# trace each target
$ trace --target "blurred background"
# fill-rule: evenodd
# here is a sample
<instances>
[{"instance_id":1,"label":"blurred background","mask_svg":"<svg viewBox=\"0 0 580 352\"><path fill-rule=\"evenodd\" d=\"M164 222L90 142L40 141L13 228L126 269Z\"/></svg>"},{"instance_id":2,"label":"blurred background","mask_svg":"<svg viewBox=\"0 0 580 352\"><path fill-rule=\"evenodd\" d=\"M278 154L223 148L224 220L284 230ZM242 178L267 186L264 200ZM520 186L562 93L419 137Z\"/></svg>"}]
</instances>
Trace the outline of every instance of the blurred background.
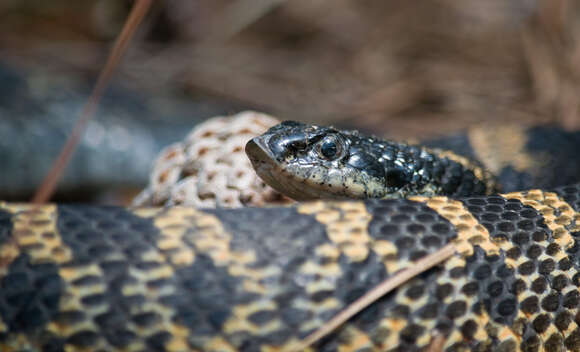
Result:
<instances>
[{"instance_id":1,"label":"blurred background","mask_svg":"<svg viewBox=\"0 0 580 352\"><path fill-rule=\"evenodd\" d=\"M409 2L380 0L190 0L155 1L112 79L105 98L59 188L56 200L122 203L144 185L153 159L161 147L183 138L194 125L210 117L252 108L281 118L332 124L402 139L435 137L456 132L475 124L524 124L555 123L571 130L580 127L580 3L570 0L437 0ZM0 0L0 199L27 201L50 167L79 113L134 2L130 1Z\"/></svg>"}]
</instances>

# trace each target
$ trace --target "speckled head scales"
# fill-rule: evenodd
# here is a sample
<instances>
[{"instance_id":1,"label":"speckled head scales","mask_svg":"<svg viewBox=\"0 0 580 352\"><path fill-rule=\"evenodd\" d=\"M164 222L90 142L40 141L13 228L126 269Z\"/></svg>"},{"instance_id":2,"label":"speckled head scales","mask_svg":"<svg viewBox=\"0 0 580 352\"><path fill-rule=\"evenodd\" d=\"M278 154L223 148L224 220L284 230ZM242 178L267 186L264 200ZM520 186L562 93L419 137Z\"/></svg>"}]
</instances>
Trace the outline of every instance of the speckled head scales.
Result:
<instances>
[{"instance_id":1,"label":"speckled head scales","mask_svg":"<svg viewBox=\"0 0 580 352\"><path fill-rule=\"evenodd\" d=\"M357 147L361 138L355 131L339 131L334 128L310 125L292 121L286 121L273 127L262 135L251 140L246 147L246 151L260 177L273 187L295 199L332 198L354 198L383 197L385 189L385 169L373 155L369 154L369 149Z\"/></svg>"},{"instance_id":2,"label":"speckled head scales","mask_svg":"<svg viewBox=\"0 0 580 352\"><path fill-rule=\"evenodd\" d=\"M258 175L267 183L280 192L297 200L344 198L397 198L415 195L431 196L436 195L459 196L483 194L492 190L488 185L488 175L477 165L450 152L444 153L418 146L359 134L353 131L343 131L330 127L324 127L287 121L273 127L261 136L255 138L247 144L246 151Z\"/></svg>"}]
</instances>

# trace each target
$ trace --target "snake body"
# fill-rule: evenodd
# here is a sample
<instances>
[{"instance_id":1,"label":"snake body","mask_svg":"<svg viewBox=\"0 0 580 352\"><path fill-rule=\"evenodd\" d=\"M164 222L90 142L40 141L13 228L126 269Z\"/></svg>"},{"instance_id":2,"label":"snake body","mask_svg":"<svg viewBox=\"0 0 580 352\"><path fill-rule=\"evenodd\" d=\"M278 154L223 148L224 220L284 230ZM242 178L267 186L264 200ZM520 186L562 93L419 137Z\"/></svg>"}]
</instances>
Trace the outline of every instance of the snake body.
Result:
<instances>
[{"instance_id":1,"label":"snake body","mask_svg":"<svg viewBox=\"0 0 580 352\"><path fill-rule=\"evenodd\" d=\"M304 202L288 207L230 209L197 209L185 207L128 209L117 207L67 205L34 206L25 204L0 203L0 351L290 351L304 338L378 283L451 242L458 252L445 262L398 287L310 348L314 351L417 351L422 350L469 351L580 351L580 257L580 183L545 191L539 190L456 198L415 196L408 199Z\"/></svg>"}]
</instances>

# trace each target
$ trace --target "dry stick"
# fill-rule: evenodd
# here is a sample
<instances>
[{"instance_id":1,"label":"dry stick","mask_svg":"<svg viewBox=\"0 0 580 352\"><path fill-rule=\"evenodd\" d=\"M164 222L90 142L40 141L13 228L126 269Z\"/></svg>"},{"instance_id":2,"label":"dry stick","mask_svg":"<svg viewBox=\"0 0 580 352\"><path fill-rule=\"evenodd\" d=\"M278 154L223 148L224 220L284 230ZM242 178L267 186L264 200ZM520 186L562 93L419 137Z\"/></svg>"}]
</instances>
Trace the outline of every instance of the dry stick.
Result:
<instances>
[{"instance_id":1,"label":"dry stick","mask_svg":"<svg viewBox=\"0 0 580 352\"><path fill-rule=\"evenodd\" d=\"M433 337L432 338L429 344L426 348L425 352L441 352L443 351L446 340L445 336L440 334Z\"/></svg>"},{"instance_id":2,"label":"dry stick","mask_svg":"<svg viewBox=\"0 0 580 352\"><path fill-rule=\"evenodd\" d=\"M358 299L320 328L299 342L297 346L292 348L292 351L303 351L317 341L325 337L349 319L380 298L389 292L403 284L403 283L451 257L455 252L455 246L451 243L435 252L422 258L411 267L403 270L390 277Z\"/></svg>"},{"instance_id":3,"label":"dry stick","mask_svg":"<svg viewBox=\"0 0 580 352\"><path fill-rule=\"evenodd\" d=\"M124 26L110 54L104 67L101 72L90 96L82 111L80 116L59 155L34 196L32 202L37 205L47 202L53 194L57 184L84 132L88 123L96 111L98 103L102 96L113 72L127 48L129 42L151 5L152 0L137 0L134 5Z\"/></svg>"}]
</instances>

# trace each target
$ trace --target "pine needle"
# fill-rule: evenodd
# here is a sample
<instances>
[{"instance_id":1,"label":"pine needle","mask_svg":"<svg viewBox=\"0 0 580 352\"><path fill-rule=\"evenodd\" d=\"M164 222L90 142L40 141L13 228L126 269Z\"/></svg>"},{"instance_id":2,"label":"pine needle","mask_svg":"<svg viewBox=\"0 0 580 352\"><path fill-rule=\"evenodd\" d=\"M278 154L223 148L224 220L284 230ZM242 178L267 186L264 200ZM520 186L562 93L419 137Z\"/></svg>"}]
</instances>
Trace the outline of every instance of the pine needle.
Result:
<instances>
[{"instance_id":1,"label":"pine needle","mask_svg":"<svg viewBox=\"0 0 580 352\"><path fill-rule=\"evenodd\" d=\"M292 351L302 351L331 333L342 324L389 292L398 287L410 279L446 260L455 253L455 245L449 244L435 252L426 256L417 261L414 266L403 270L390 277L351 304L345 309L339 313L324 325L301 341L297 346L292 348Z\"/></svg>"},{"instance_id":2,"label":"pine needle","mask_svg":"<svg viewBox=\"0 0 580 352\"><path fill-rule=\"evenodd\" d=\"M38 205L45 203L50 199L62 175L83 135L88 123L95 113L99 102L111 77L113 72L127 48L130 40L147 12L151 6L152 0L137 0L134 5L124 26L110 54L104 67L101 72L90 96L82 111L80 116L60 153L32 199L32 203Z\"/></svg>"}]
</instances>

